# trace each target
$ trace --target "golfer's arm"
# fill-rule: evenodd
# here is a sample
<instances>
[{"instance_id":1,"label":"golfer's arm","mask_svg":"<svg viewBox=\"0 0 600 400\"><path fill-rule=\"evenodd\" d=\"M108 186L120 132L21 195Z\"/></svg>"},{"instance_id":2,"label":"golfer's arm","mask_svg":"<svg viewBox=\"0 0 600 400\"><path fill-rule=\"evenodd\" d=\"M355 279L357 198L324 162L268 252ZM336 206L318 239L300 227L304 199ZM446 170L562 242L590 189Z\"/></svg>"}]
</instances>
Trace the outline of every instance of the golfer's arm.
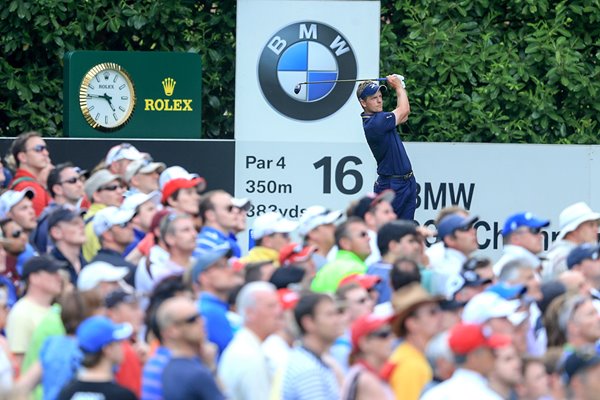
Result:
<instances>
[{"instance_id":1,"label":"golfer's arm","mask_svg":"<svg viewBox=\"0 0 600 400\"><path fill-rule=\"evenodd\" d=\"M402 124L407 121L410 113L410 106L408 98L405 89L400 85L396 88L397 100L397 104L396 108L392 112L394 113L396 121L396 125Z\"/></svg>"}]
</instances>

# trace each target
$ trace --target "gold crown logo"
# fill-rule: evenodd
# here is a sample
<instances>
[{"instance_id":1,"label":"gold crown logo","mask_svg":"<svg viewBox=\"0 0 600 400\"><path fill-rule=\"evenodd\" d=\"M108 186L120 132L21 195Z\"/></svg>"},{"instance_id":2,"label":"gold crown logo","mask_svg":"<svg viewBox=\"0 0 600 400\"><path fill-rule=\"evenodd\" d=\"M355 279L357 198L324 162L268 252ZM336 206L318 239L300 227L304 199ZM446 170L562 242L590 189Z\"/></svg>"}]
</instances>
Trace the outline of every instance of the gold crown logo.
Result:
<instances>
[{"instance_id":1,"label":"gold crown logo","mask_svg":"<svg viewBox=\"0 0 600 400\"><path fill-rule=\"evenodd\" d=\"M170 96L173 94L176 83L177 82L173 79L169 77L167 77L162 81L162 85L164 89L164 92L166 96Z\"/></svg>"}]
</instances>

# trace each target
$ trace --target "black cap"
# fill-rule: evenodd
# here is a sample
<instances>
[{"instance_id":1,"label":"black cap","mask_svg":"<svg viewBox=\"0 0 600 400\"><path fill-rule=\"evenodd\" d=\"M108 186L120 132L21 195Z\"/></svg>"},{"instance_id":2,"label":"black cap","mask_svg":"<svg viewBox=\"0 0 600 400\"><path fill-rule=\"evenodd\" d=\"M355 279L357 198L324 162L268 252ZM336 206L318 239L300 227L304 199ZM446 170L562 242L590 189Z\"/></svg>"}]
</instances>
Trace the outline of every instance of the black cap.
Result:
<instances>
[{"instance_id":1,"label":"black cap","mask_svg":"<svg viewBox=\"0 0 600 400\"><path fill-rule=\"evenodd\" d=\"M72 209L68 207L61 206L52 211L48 216L48 231L59 222L68 222L80 216L80 211Z\"/></svg>"},{"instance_id":2,"label":"black cap","mask_svg":"<svg viewBox=\"0 0 600 400\"><path fill-rule=\"evenodd\" d=\"M106 308L113 308L122 303L131 304L135 303L139 300L134 294L121 289L116 290L111 292L105 297L104 302Z\"/></svg>"},{"instance_id":3,"label":"black cap","mask_svg":"<svg viewBox=\"0 0 600 400\"><path fill-rule=\"evenodd\" d=\"M552 301L557 297L565 293L566 293L566 286L562 282L558 281L552 281L541 284L542 299L536 303L543 315Z\"/></svg>"},{"instance_id":4,"label":"black cap","mask_svg":"<svg viewBox=\"0 0 600 400\"><path fill-rule=\"evenodd\" d=\"M360 199L356 204L354 208L349 212L350 216L355 216L364 219L365 215L368 211L372 209L378 204L383 201L392 202L395 196L395 192L391 189L387 189L378 194L372 193L368 194Z\"/></svg>"},{"instance_id":5,"label":"black cap","mask_svg":"<svg viewBox=\"0 0 600 400\"><path fill-rule=\"evenodd\" d=\"M270 281L277 289L281 289L286 288L291 284L298 283L302 281L306 272L303 268L291 265L283 267L277 268L271 276Z\"/></svg>"},{"instance_id":6,"label":"black cap","mask_svg":"<svg viewBox=\"0 0 600 400\"><path fill-rule=\"evenodd\" d=\"M569 383L574 376L586 369L600 364L600 356L594 346L585 347L578 349L567 357L564 363L564 371L567 383Z\"/></svg>"},{"instance_id":7,"label":"black cap","mask_svg":"<svg viewBox=\"0 0 600 400\"><path fill-rule=\"evenodd\" d=\"M26 280L30 274L42 271L52 272L56 272L67 267L68 263L64 261L60 261L49 255L42 255L40 256L35 256L26 261L23 266L22 279Z\"/></svg>"}]
</instances>

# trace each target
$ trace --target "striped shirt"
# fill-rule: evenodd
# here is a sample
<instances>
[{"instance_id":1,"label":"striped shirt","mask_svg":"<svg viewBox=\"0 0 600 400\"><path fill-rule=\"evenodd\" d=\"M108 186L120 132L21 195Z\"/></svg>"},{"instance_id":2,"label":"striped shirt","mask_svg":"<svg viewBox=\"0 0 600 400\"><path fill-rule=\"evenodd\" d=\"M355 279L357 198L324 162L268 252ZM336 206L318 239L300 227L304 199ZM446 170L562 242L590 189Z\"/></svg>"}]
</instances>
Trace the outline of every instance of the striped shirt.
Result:
<instances>
[{"instance_id":1,"label":"striped shirt","mask_svg":"<svg viewBox=\"0 0 600 400\"><path fill-rule=\"evenodd\" d=\"M196 248L193 255L197 257L207 252L220 248L227 247L231 248L234 257L241 258L241 250L234 235L226 235L213 227L205 226L199 233L196 238Z\"/></svg>"},{"instance_id":2,"label":"striped shirt","mask_svg":"<svg viewBox=\"0 0 600 400\"><path fill-rule=\"evenodd\" d=\"M161 346L156 351L154 355L148 360L143 369L142 376L142 387L141 400L162 400L163 398L162 373L169 362L171 358L171 353L169 349Z\"/></svg>"},{"instance_id":3,"label":"striped shirt","mask_svg":"<svg viewBox=\"0 0 600 400\"><path fill-rule=\"evenodd\" d=\"M283 379L282 394L281 400L325 400L338 399L340 395L339 387L333 370L329 367L315 354L303 347L296 347L290 354Z\"/></svg>"}]
</instances>

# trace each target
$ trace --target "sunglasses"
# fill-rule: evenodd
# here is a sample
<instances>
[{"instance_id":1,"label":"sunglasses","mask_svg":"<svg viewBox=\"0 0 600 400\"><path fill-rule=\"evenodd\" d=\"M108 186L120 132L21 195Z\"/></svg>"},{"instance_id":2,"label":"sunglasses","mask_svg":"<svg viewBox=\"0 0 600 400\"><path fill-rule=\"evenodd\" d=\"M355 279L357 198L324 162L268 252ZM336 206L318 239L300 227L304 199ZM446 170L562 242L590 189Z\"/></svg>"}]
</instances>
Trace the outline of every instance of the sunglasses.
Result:
<instances>
[{"instance_id":1,"label":"sunglasses","mask_svg":"<svg viewBox=\"0 0 600 400\"><path fill-rule=\"evenodd\" d=\"M116 226L119 226L121 228L126 228L130 223L130 221L126 221L126 222L121 223Z\"/></svg>"},{"instance_id":2,"label":"sunglasses","mask_svg":"<svg viewBox=\"0 0 600 400\"><path fill-rule=\"evenodd\" d=\"M35 145L35 146L29 149L29 151L33 151L39 153L43 152L44 151L49 149L46 147L48 146L39 144L40 145Z\"/></svg>"},{"instance_id":3,"label":"sunglasses","mask_svg":"<svg viewBox=\"0 0 600 400\"><path fill-rule=\"evenodd\" d=\"M101 187L97 190L100 191L115 191L119 189L123 188L123 186L119 184L115 184L113 185Z\"/></svg>"},{"instance_id":4,"label":"sunglasses","mask_svg":"<svg viewBox=\"0 0 600 400\"><path fill-rule=\"evenodd\" d=\"M536 235L541 233L542 232L542 228L528 227L526 227L526 228L519 231L517 231L523 233L528 232L532 234L532 235Z\"/></svg>"},{"instance_id":5,"label":"sunglasses","mask_svg":"<svg viewBox=\"0 0 600 400\"><path fill-rule=\"evenodd\" d=\"M389 337L392 333L391 329L387 328L389 329L382 329L368 334L368 337L381 339L385 339Z\"/></svg>"},{"instance_id":6,"label":"sunglasses","mask_svg":"<svg viewBox=\"0 0 600 400\"><path fill-rule=\"evenodd\" d=\"M23 230L16 230L12 232L10 236L11 237L15 239L20 237L23 233Z\"/></svg>"},{"instance_id":7,"label":"sunglasses","mask_svg":"<svg viewBox=\"0 0 600 400\"><path fill-rule=\"evenodd\" d=\"M355 301L356 304L361 304L361 305L366 303L369 299L369 297L367 296L363 296L365 297L362 297L356 300Z\"/></svg>"},{"instance_id":8,"label":"sunglasses","mask_svg":"<svg viewBox=\"0 0 600 400\"><path fill-rule=\"evenodd\" d=\"M199 314L195 314L191 316L181 320L180 320L174 323L178 325L187 324L192 324L196 322L201 317Z\"/></svg>"},{"instance_id":9,"label":"sunglasses","mask_svg":"<svg viewBox=\"0 0 600 400\"><path fill-rule=\"evenodd\" d=\"M74 184L81 180L81 178L79 177L73 177L68 179L67 179L58 183L62 184Z\"/></svg>"}]
</instances>

